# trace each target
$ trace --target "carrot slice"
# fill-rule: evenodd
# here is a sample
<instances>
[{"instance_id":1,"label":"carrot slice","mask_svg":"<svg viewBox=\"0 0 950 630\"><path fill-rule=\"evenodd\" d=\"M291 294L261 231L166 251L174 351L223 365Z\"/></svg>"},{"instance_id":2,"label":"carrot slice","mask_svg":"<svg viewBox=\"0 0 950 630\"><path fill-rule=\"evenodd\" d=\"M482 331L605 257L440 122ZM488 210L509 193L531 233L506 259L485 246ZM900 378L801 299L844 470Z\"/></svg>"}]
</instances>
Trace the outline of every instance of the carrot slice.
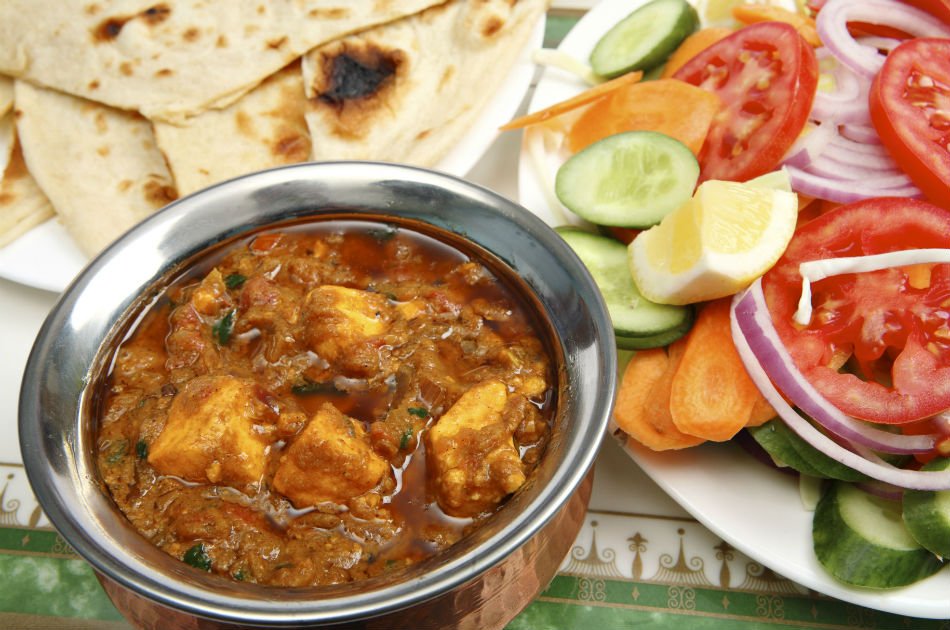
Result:
<instances>
[{"instance_id":1,"label":"carrot slice","mask_svg":"<svg viewBox=\"0 0 950 630\"><path fill-rule=\"evenodd\" d=\"M661 79L627 86L590 105L573 124L568 134L567 140L569 151L576 152L597 141L611 135L625 131L644 130L659 132L680 140L697 155L701 148L714 118L720 108L720 99L711 92L676 79Z\"/></svg>"},{"instance_id":2,"label":"carrot slice","mask_svg":"<svg viewBox=\"0 0 950 630\"><path fill-rule=\"evenodd\" d=\"M784 22L794 27L807 43L815 48L823 45L818 35L814 19L803 14L778 7L769 5L748 4L733 6L732 15L738 21L747 25L759 22L772 21Z\"/></svg>"},{"instance_id":3,"label":"carrot slice","mask_svg":"<svg viewBox=\"0 0 950 630\"><path fill-rule=\"evenodd\" d=\"M754 403L748 420L745 425L747 427L754 427L759 426L773 419L777 416L777 412L767 400L760 395Z\"/></svg>"},{"instance_id":4,"label":"carrot slice","mask_svg":"<svg viewBox=\"0 0 950 630\"><path fill-rule=\"evenodd\" d=\"M673 423L682 432L712 441L724 441L730 439L748 423L756 401L761 395L747 373L733 343L730 325L730 300L726 298L709 302L701 309L691 330L686 336L684 354L672 380L669 405Z\"/></svg>"},{"instance_id":5,"label":"carrot slice","mask_svg":"<svg viewBox=\"0 0 950 630\"><path fill-rule=\"evenodd\" d=\"M669 356L663 348L638 351L626 366L615 405L614 419L618 426L631 438L656 451L687 448L699 444L704 440L680 432L673 423L669 407L671 382L683 354L683 340L678 340L669 346Z\"/></svg>"},{"instance_id":6,"label":"carrot slice","mask_svg":"<svg viewBox=\"0 0 950 630\"><path fill-rule=\"evenodd\" d=\"M688 36L671 54L668 58L661 74L661 78L670 78L681 67L698 53L734 32L731 28L720 27L708 27L699 30Z\"/></svg>"},{"instance_id":7,"label":"carrot slice","mask_svg":"<svg viewBox=\"0 0 950 630\"><path fill-rule=\"evenodd\" d=\"M638 82L644 74L640 71L635 71L594 86L566 100L554 104L544 109L518 117L501 126L499 130L506 131L521 128L544 122L604 97L619 89Z\"/></svg>"}]
</instances>

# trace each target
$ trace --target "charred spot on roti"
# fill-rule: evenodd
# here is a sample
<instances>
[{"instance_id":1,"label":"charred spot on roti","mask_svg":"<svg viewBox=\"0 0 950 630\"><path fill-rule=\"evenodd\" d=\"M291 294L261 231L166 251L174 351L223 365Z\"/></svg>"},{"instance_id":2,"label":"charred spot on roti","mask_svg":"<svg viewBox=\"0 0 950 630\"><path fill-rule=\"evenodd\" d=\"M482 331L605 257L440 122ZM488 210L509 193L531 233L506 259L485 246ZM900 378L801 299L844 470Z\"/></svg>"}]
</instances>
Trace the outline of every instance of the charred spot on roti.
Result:
<instances>
[{"instance_id":1,"label":"charred spot on roti","mask_svg":"<svg viewBox=\"0 0 950 630\"><path fill-rule=\"evenodd\" d=\"M128 61L123 61L119 66L120 73L126 76L133 76L133 65Z\"/></svg>"},{"instance_id":2,"label":"charred spot on roti","mask_svg":"<svg viewBox=\"0 0 950 630\"><path fill-rule=\"evenodd\" d=\"M170 185L160 176L152 174L143 186L143 193L146 201L157 208L168 204L178 198L178 194L176 188Z\"/></svg>"},{"instance_id":3,"label":"charred spot on roti","mask_svg":"<svg viewBox=\"0 0 950 630\"><path fill-rule=\"evenodd\" d=\"M93 3L84 7L85 13L89 15L96 15L101 9L101 5Z\"/></svg>"},{"instance_id":4,"label":"charred spot on roti","mask_svg":"<svg viewBox=\"0 0 950 630\"><path fill-rule=\"evenodd\" d=\"M381 93L392 80L403 60L403 54L399 51L387 51L375 45L370 44L358 47L344 44L338 54L325 54L321 56L322 74L325 84L317 93L316 98L321 102L337 106L342 105L348 101L372 98Z\"/></svg>"},{"instance_id":5,"label":"charred spot on roti","mask_svg":"<svg viewBox=\"0 0 950 630\"><path fill-rule=\"evenodd\" d=\"M224 48L228 46L228 38L222 34L218 36L215 46L219 48Z\"/></svg>"},{"instance_id":6,"label":"charred spot on roti","mask_svg":"<svg viewBox=\"0 0 950 630\"><path fill-rule=\"evenodd\" d=\"M278 38L273 39L266 42L267 47L274 49L279 49L287 43L288 39L286 36L283 36Z\"/></svg>"},{"instance_id":7,"label":"charred spot on roti","mask_svg":"<svg viewBox=\"0 0 950 630\"><path fill-rule=\"evenodd\" d=\"M280 137L274 144L271 149L272 153L284 163L295 163L304 161L308 159L311 151L311 142L308 135L300 132L289 132L288 135Z\"/></svg>"},{"instance_id":8,"label":"charred spot on roti","mask_svg":"<svg viewBox=\"0 0 950 630\"><path fill-rule=\"evenodd\" d=\"M122 29L131 17L118 18L112 17L101 22L93 29L93 40L98 43L106 42L110 42L118 37Z\"/></svg>"},{"instance_id":9,"label":"charred spot on roti","mask_svg":"<svg viewBox=\"0 0 950 630\"><path fill-rule=\"evenodd\" d=\"M155 25L160 23L167 19L171 13L171 9L166 3L161 3L146 9L140 14L147 23L151 25Z\"/></svg>"},{"instance_id":10,"label":"charred spot on roti","mask_svg":"<svg viewBox=\"0 0 950 630\"><path fill-rule=\"evenodd\" d=\"M107 157L110 152L110 147L107 145L100 145L96 150L97 154L103 157Z\"/></svg>"},{"instance_id":11,"label":"charred spot on roti","mask_svg":"<svg viewBox=\"0 0 950 630\"><path fill-rule=\"evenodd\" d=\"M192 43L198 40L201 34L199 29L194 27L190 27L184 31L182 35L182 39L186 42Z\"/></svg>"},{"instance_id":12,"label":"charred spot on roti","mask_svg":"<svg viewBox=\"0 0 950 630\"><path fill-rule=\"evenodd\" d=\"M416 139L418 140L422 140L429 136L432 130L431 129L427 129L420 132L416 135Z\"/></svg>"},{"instance_id":13,"label":"charred spot on roti","mask_svg":"<svg viewBox=\"0 0 950 630\"><path fill-rule=\"evenodd\" d=\"M97 132L101 134L105 134L108 130L108 123L105 114L101 111L96 111L94 121ZM92 112L96 109L91 108Z\"/></svg>"},{"instance_id":14,"label":"charred spot on roti","mask_svg":"<svg viewBox=\"0 0 950 630\"><path fill-rule=\"evenodd\" d=\"M120 34L125 25L133 19L140 18L151 27L166 20L171 15L171 9L167 4L161 3L148 8L137 14L122 16L115 16L107 18L98 24L93 30L93 40L97 43L104 43L114 41Z\"/></svg>"},{"instance_id":15,"label":"charred spot on roti","mask_svg":"<svg viewBox=\"0 0 950 630\"><path fill-rule=\"evenodd\" d=\"M91 90L95 90L99 88L101 83L97 80L93 80L88 84L88 88Z\"/></svg>"},{"instance_id":16,"label":"charred spot on roti","mask_svg":"<svg viewBox=\"0 0 950 630\"><path fill-rule=\"evenodd\" d=\"M120 192L124 192L131 188L134 183L131 179L124 179L119 182L117 187Z\"/></svg>"},{"instance_id":17,"label":"charred spot on roti","mask_svg":"<svg viewBox=\"0 0 950 630\"><path fill-rule=\"evenodd\" d=\"M173 71L167 68L163 68L155 72L155 77L160 78L169 77L173 75Z\"/></svg>"},{"instance_id":18,"label":"charred spot on roti","mask_svg":"<svg viewBox=\"0 0 950 630\"><path fill-rule=\"evenodd\" d=\"M253 138L255 134L253 119L244 111L239 109L235 114L235 125L238 131L242 134Z\"/></svg>"},{"instance_id":19,"label":"charred spot on roti","mask_svg":"<svg viewBox=\"0 0 950 630\"><path fill-rule=\"evenodd\" d=\"M504 20L496 16L488 17L482 25L481 33L486 38L490 38L503 29L504 25Z\"/></svg>"},{"instance_id":20,"label":"charred spot on roti","mask_svg":"<svg viewBox=\"0 0 950 630\"><path fill-rule=\"evenodd\" d=\"M440 91L449 84L455 75L456 69L454 65L449 65L451 66L446 67L440 79L439 88Z\"/></svg>"},{"instance_id":21,"label":"charred spot on roti","mask_svg":"<svg viewBox=\"0 0 950 630\"><path fill-rule=\"evenodd\" d=\"M348 17L350 13L349 9L345 8L331 8L327 9L319 8L309 10L308 17L318 19L344 19Z\"/></svg>"}]
</instances>

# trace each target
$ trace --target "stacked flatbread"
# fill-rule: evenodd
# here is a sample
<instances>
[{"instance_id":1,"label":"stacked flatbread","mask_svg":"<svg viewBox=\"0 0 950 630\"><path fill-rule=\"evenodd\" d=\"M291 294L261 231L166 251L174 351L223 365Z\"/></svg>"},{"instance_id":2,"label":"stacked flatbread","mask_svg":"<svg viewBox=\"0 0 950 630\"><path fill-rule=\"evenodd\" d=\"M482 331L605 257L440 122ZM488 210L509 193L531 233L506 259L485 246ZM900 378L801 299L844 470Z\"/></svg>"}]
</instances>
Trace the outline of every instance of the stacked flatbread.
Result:
<instances>
[{"instance_id":1,"label":"stacked flatbread","mask_svg":"<svg viewBox=\"0 0 950 630\"><path fill-rule=\"evenodd\" d=\"M129 227L176 197L253 170L309 160L374 159L433 166L459 141L501 84L547 7L547 0L163 0L5 0L0 3L0 213L0 245L56 213L86 254L95 254Z\"/></svg>"}]
</instances>

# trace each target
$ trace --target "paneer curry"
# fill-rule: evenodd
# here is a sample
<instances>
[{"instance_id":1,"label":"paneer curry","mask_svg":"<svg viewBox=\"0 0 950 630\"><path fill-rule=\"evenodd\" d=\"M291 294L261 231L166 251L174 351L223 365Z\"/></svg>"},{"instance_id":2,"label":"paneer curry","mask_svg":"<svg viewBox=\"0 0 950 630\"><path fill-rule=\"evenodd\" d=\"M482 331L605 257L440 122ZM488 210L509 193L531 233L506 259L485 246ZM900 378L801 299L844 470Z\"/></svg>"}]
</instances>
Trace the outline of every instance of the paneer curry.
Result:
<instances>
[{"instance_id":1,"label":"paneer curry","mask_svg":"<svg viewBox=\"0 0 950 630\"><path fill-rule=\"evenodd\" d=\"M532 476L550 438L557 399L557 372L547 324L517 278L500 263L427 226L342 216L245 237L185 272L136 316L114 354L98 403L97 464L115 503L141 533L165 552L195 567L241 581L284 586L328 585L374 576L421 561L453 544L490 516Z\"/></svg>"}]
</instances>

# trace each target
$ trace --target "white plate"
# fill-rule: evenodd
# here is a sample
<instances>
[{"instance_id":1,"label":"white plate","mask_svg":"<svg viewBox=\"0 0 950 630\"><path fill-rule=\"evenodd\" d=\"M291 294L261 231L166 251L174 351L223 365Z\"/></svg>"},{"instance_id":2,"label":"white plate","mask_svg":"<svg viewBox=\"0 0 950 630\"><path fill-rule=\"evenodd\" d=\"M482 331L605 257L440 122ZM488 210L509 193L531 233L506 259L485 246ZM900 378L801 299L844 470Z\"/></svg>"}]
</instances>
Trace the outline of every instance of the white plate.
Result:
<instances>
[{"instance_id":1,"label":"white plate","mask_svg":"<svg viewBox=\"0 0 950 630\"><path fill-rule=\"evenodd\" d=\"M51 219L0 250L0 277L29 286L60 293L90 260L80 250L63 226L56 219ZM541 18L524 49L500 89L489 102L481 115L469 131L434 168L464 178L498 136L498 127L508 121L516 114L534 77L535 67L531 59L532 52L542 46L545 30L545 19Z\"/></svg>"},{"instance_id":2,"label":"white plate","mask_svg":"<svg viewBox=\"0 0 950 630\"><path fill-rule=\"evenodd\" d=\"M857 605L908 616L950 619L950 574L947 570L909 587L885 591L848 587L832 579L818 563L812 550L811 529L812 513L803 508L796 479L766 467L734 444L706 445L681 451L656 453L631 442L623 448L643 470L680 505L718 536L750 557L780 574L813 590ZM545 169L539 174L525 144L522 149L519 171L519 197L522 204L553 226L576 220L545 191L542 181L553 182L558 160L550 155L544 162ZM579 60L586 60L597 40L614 24L642 4L643 0L605 0L585 15L564 39L558 49ZM586 87L576 77L560 70L549 68L542 74L527 111L533 112L577 94Z\"/></svg>"}]
</instances>

